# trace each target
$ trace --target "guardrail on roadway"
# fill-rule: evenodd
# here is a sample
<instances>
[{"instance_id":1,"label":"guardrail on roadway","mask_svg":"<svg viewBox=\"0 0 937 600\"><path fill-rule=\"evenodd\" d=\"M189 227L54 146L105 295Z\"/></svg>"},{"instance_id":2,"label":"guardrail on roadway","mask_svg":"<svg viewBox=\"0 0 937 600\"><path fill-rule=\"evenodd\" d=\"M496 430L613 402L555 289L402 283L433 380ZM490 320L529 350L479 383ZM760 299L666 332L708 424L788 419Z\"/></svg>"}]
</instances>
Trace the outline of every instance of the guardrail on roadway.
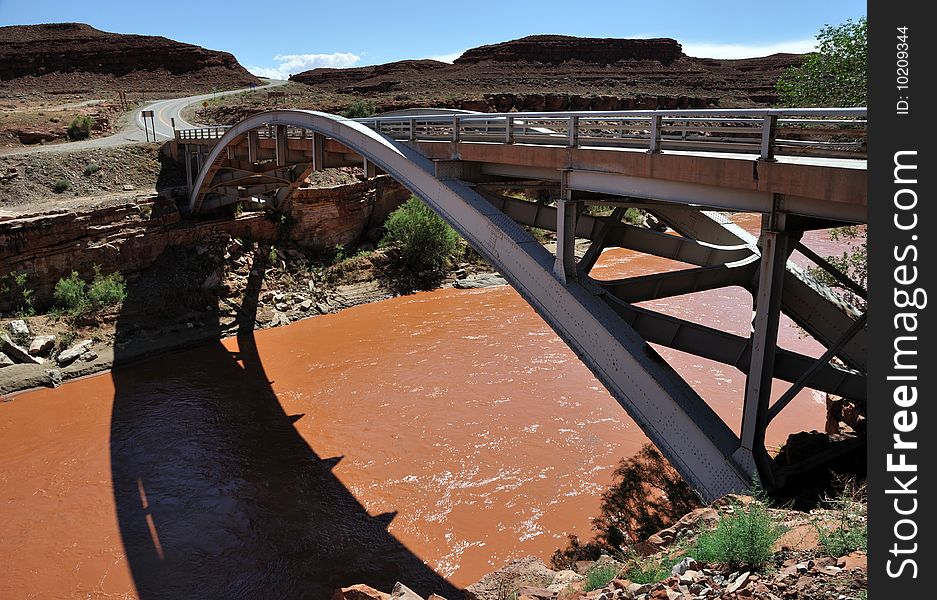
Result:
<instances>
[{"instance_id":1,"label":"guardrail on roadway","mask_svg":"<svg viewBox=\"0 0 937 600\"><path fill-rule=\"evenodd\" d=\"M380 116L356 120L386 136L401 141L430 141L511 143L574 147L613 147L642 149L652 152L671 150L754 154L768 161L776 155L799 155L864 159L867 151L867 108L811 108L806 109L717 109L701 110L522 113L464 113ZM176 131L176 140L218 140L228 127L211 127ZM272 126L258 130L259 138L276 137ZM305 130L289 128L288 137L305 138L308 134Z\"/></svg>"}]
</instances>

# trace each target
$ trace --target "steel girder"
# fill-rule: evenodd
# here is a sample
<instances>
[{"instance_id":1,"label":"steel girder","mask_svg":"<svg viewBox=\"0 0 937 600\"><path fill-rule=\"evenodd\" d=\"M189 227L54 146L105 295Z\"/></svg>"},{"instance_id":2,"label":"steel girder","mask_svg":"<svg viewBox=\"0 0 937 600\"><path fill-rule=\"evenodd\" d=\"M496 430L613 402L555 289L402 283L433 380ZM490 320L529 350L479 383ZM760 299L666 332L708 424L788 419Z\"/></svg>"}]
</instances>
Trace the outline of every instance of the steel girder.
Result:
<instances>
[{"instance_id":1,"label":"steel girder","mask_svg":"<svg viewBox=\"0 0 937 600\"><path fill-rule=\"evenodd\" d=\"M667 285L662 280L685 281L672 287L670 293L676 294L695 291L686 287L685 282L697 276L697 271L686 270L616 281L596 281L608 293L602 297L647 341L733 366L747 374L751 363L751 340L684 320L633 306L629 303L663 297L661 288L654 290L649 288ZM612 217L600 218L584 214L579 216L577 223L577 235L582 238L596 240L604 238L606 247L620 247L701 266L724 279L722 283L714 281L712 287L720 287L724 284L750 287L759 257L753 238L743 240L739 236L747 232L715 212L708 218L724 226L712 234L722 245L667 234L624 224ZM817 373L811 380L811 388L843 396L861 403L866 401L866 377L862 374L830 364L817 367ZM556 211L554 207L489 192L481 192L494 205L521 224L551 230L556 229ZM774 373L777 378L793 383L814 364L815 359L779 348L774 365ZM597 253L601 249L594 245L588 251ZM592 267L584 256L580 263ZM727 265L737 265L734 272Z\"/></svg>"}]
</instances>

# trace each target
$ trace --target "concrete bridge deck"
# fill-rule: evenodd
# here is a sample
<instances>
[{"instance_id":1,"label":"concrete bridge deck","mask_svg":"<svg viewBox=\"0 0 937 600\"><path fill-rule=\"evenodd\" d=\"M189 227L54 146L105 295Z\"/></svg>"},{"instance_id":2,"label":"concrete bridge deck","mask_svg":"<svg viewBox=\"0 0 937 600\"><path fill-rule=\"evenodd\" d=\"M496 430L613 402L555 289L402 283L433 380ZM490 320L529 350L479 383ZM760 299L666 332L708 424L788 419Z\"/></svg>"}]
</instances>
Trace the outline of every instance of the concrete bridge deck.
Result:
<instances>
[{"instance_id":1,"label":"concrete bridge deck","mask_svg":"<svg viewBox=\"0 0 937 600\"><path fill-rule=\"evenodd\" d=\"M766 110L476 114L462 112L392 115L354 121L312 111L278 110L251 116L233 127L177 131L176 152L189 168L190 211L195 214L236 202L257 201L280 211L314 169L361 164L367 173L388 172L441 215L495 266L579 356L688 481L707 499L748 487L755 478L768 488L780 486L788 475L823 461L820 455L809 465L780 466L771 460L764 448L764 430L798 390L807 386L866 404L865 316L787 259L799 248L842 281L846 276L799 244L803 231L866 222L865 109ZM751 292L755 309L751 335L745 338L634 306L638 302L724 286L739 286ZM747 374L739 436L650 347L651 342L733 365ZM689 269L601 283L588 275L603 248L617 246L683 261ZM778 320L782 310L828 349L817 360L776 348ZM622 222L627 207L641 207L680 234L675 237ZM760 212L763 225L758 238L731 224L719 211ZM557 254L548 253L521 226L532 226L557 231ZM774 377L792 382L791 388L771 407L769 395ZM593 241L581 259L572 253L576 237ZM511 198L511 188L538 192L540 200ZM597 204L614 207L610 215L590 216L586 207ZM859 296L865 291L844 279Z\"/></svg>"}]
</instances>

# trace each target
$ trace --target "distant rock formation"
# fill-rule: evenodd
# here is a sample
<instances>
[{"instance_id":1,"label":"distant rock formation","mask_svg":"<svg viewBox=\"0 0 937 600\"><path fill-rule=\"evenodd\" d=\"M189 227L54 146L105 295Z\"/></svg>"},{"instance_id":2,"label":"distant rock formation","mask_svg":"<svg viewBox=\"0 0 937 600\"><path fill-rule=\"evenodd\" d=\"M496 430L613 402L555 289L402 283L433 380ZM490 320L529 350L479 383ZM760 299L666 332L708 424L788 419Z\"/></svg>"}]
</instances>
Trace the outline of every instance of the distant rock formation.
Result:
<instances>
[{"instance_id":1,"label":"distant rock formation","mask_svg":"<svg viewBox=\"0 0 937 600\"><path fill-rule=\"evenodd\" d=\"M535 35L501 43L482 46L468 50L453 62L457 64L473 64L487 61L508 62L535 62L557 64L573 60L597 64L611 64L625 60L657 61L663 64L670 64L683 56L682 47L676 40L668 38L644 39L600 38L586 38L558 35Z\"/></svg>"},{"instance_id":2,"label":"distant rock formation","mask_svg":"<svg viewBox=\"0 0 937 600\"><path fill-rule=\"evenodd\" d=\"M341 69L315 69L291 76L291 80L315 87L321 110L342 110L349 102L347 95L371 100L379 111L431 106L458 108L485 112L519 110L611 110L765 106L778 102L774 84L787 67L803 63L804 55L786 54L734 60L698 58L685 55L680 44L671 38L645 39L588 38L557 35L537 35L468 50L451 64L430 60L407 60L380 65Z\"/></svg>"},{"instance_id":3,"label":"distant rock formation","mask_svg":"<svg viewBox=\"0 0 937 600\"><path fill-rule=\"evenodd\" d=\"M129 35L104 32L85 24L75 23L56 23L37 25L0 27L0 88L55 92L119 90L128 91L179 91L235 88L259 83L259 79L246 71L230 53L211 50L157 36Z\"/></svg>"}]
</instances>

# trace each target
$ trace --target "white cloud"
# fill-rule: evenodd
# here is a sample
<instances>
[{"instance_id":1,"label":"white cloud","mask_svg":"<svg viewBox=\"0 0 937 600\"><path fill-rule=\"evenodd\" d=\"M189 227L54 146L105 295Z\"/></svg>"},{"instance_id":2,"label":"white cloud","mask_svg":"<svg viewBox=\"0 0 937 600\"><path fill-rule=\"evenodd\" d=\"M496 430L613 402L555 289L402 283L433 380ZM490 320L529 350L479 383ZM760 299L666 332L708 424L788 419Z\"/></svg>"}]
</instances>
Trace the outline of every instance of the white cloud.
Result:
<instances>
[{"instance_id":1,"label":"white cloud","mask_svg":"<svg viewBox=\"0 0 937 600\"><path fill-rule=\"evenodd\" d=\"M362 58L358 55L347 52L338 52L329 54L303 54L277 55L272 59L280 64L274 67L252 66L246 66L247 70L255 75L275 79L287 79L290 75L311 69L321 67L341 68L355 66Z\"/></svg>"},{"instance_id":2,"label":"white cloud","mask_svg":"<svg viewBox=\"0 0 937 600\"><path fill-rule=\"evenodd\" d=\"M453 63L453 61L461 56L466 50L451 53L428 57L430 60L434 60L449 63Z\"/></svg>"},{"instance_id":3,"label":"white cloud","mask_svg":"<svg viewBox=\"0 0 937 600\"><path fill-rule=\"evenodd\" d=\"M730 59L760 57L778 53L807 53L816 49L816 39L809 39L795 40L766 44L733 44L711 43L696 43L690 42L682 43L683 52L687 55L693 57Z\"/></svg>"}]
</instances>

